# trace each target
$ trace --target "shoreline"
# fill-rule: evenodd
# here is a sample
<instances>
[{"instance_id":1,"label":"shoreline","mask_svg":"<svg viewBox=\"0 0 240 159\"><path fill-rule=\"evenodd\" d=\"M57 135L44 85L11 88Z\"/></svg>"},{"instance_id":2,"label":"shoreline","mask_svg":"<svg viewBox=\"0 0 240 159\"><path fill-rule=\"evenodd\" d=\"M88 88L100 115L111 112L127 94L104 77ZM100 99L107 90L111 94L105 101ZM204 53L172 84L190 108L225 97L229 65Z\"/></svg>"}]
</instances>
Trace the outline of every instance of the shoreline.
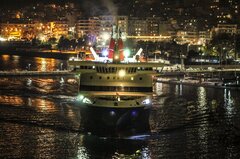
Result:
<instances>
[{"instance_id":1,"label":"shoreline","mask_svg":"<svg viewBox=\"0 0 240 159\"><path fill-rule=\"evenodd\" d=\"M33 50L21 50L5 49L1 49L0 47L0 55L17 55L21 56L36 57L49 58L53 58L65 60L69 59L69 58L77 55L77 53L69 52L59 52L61 51L55 52L55 51L53 52L49 51Z\"/></svg>"},{"instance_id":2,"label":"shoreline","mask_svg":"<svg viewBox=\"0 0 240 159\"><path fill-rule=\"evenodd\" d=\"M199 87L217 88L222 89L232 89L239 90L240 88L239 86L233 87L235 86L225 86L221 84L223 83L215 82L204 82L200 83L199 81L195 80L184 80L180 81L176 80L163 80L157 79L156 81L160 83L169 84L181 85L179 84L185 85Z\"/></svg>"}]
</instances>

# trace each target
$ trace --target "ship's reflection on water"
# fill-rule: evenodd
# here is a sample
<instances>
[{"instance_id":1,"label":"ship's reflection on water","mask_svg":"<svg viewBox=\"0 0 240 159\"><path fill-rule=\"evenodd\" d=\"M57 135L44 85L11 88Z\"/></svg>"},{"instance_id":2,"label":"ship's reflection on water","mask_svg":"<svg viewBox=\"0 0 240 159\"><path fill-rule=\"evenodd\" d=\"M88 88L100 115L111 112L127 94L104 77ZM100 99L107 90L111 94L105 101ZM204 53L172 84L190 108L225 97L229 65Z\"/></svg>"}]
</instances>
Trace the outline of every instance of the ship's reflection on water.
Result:
<instances>
[{"instance_id":1,"label":"ship's reflection on water","mask_svg":"<svg viewBox=\"0 0 240 159\"><path fill-rule=\"evenodd\" d=\"M82 139L82 143L80 144L84 145L79 149L78 154L78 158L146 158L146 159L150 158L150 152L148 148L147 147L147 142L143 140L134 140L119 138L103 138L95 136L83 136Z\"/></svg>"},{"instance_id":2,"label":"ship's reflection on water","mask_svg":"<svg viewBox=\"0 0 240 159\"><path fill-rule=\"evenodd\" d=\"M81 134L85 134L82 138L82 145L84 145L81 151L78 151L78 158L143 158L147 159L150 158L150 152L148 148L146 139L150 136L150 127L149 122L150 108L146 109L142 108L128 109L101 108L82 105L80 107L81 116L80 123L80 130Z\"/></svg>"},{"instance_id":3,"label":"ship's reflection on water","mask_svg":"<svg viewBox=\"0 0 240 159\"><path fill-rule=\"evenodd\" d=\"M147 143L144 139L150 136L150 131L149 118L151 107L148 107L148 109L140 108L131 108L125 109L95 107L91 106L81 105L80 108L81 115L80 124L80 133L85 134L83 138L84 151L78 155L78 158L86 158L86 156L90 154L91 155L87 157L100 158L150 158L150 151L148 150ZM88 153L85 151L88 150Z\"/></svg>"}]
</instances>

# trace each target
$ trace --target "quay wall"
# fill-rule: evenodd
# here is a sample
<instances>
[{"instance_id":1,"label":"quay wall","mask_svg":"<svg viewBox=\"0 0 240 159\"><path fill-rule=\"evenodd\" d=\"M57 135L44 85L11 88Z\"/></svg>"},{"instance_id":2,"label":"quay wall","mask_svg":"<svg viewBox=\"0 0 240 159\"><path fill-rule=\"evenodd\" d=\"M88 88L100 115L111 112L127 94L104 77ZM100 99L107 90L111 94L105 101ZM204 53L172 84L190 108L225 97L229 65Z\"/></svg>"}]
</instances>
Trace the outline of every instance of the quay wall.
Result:
<instances>
[{"instance_id":1,"label":"quay wall","mask_svg":"<svg viewBox=\"0 0 240 159\"><path fill-rule=\"evenodd\" d=\"M45 52L38 50L34 51L36 50L22 50L6 49L1 49L0 47L0 55L17 55L21 56L36 57L49 58L53 58L65 60L69 59L70 57L77 56L77 54L76 53L60 52Z\"/></svg>"},{"instance_id":2,"label":"quay wall","mask_svg":"<svg viewBox=\"0 0 240 159\"><path fill-rule=\"evenodd\" d=\"M225 89L229 89L240 90L240 89L239 85L231 87L232 86L225 86L223 83L219 82L201 82L198 80L176 80L170 79L166 80L162 79L157 79L156 82L157 82L165 84L183 85L189 86L202 87L212 88Z\"/></svg>"},{"instance_id":3,"label":"quay wall","mask_svg":"<svg viewBox=\"0 0 240 159\"><path fill-rule=\"evenodd\" d=\"M70 76L75 75L75 73L68 71L0 71L0 77L12 77L17 76L15 77L22 76Z\"/></svg>"}]
</instances>

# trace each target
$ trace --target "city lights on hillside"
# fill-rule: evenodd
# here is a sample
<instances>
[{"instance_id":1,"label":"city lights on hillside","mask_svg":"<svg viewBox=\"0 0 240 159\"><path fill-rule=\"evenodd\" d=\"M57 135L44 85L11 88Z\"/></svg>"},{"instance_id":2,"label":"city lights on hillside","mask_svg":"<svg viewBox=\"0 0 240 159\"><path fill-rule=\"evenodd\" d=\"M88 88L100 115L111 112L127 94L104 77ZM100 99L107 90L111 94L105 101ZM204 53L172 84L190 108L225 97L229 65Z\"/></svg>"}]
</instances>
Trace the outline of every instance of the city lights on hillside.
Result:
<instances>
[{"instance_id":1,"label":"city lights on hillside","mask_svg":"<svg viewBox=\"0 0 240 159\"><path fill-rule=\"evenodd\" d=\"M2 37L0 37L0 41L5 41L8 40Z\"/></svg>"},{"instance_id":2,"label":"city lights on hillside","mask_svg":"<svg viewBox=\"0 0 240 159\"><path fill-rule=\"evenodd\" d=\"M104 41L111 39L110 38L110 34L106 32L104 32L101 36Z\"/></svg>"}]
</instances>

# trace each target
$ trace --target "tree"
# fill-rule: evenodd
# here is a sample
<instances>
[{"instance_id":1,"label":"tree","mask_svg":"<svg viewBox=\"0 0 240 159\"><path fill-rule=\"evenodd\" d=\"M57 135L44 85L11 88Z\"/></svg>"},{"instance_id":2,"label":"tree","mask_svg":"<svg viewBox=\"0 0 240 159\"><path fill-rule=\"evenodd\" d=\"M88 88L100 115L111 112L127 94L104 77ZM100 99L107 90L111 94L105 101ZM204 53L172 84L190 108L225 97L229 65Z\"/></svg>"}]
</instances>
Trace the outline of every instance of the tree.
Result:
<instances>
[{"instance_id":1,"label":"tree","mask_svg":"<svg viewBox=\"0 0 240 159\"><path fill-rule=\"evenodd\" d=\"M64 46L64 36L61 36L59 40L58 45L57 45L59 50L62 50Z\"/></svg>"},{"instance_id":2,"label":"tree","mask_svg":"<svg viewBox=\"0 0 240 159\"><path fill-rule=\"evenodd\" d=\"M57 40L55 37L52 37L48 39L48 43L52 45L55 44L56 44Z\"/></svg>"},{"instance_id":3,"label":"tree","mask_svg":"<svg viewBox=\"0 0 240 159\"><path fill-rule=\"evenodd\" d=\"M76 39L71 39L69 44L70 44L71 49L74 49L75 51L77 44Z\"/></svg>"},{"instance_id":4,"label":"tree","mask_svg":"<svg viewBox=\"0 0 240 159\"><path fill-rule=\"evenodd\" d=\"M58 48L61 50L67 50L71 48L71 41L67 38L66 38L63 36L61 36L58 43Z\"/></svg>"},{"instance_id":5,"label":"tree","mask_svg":"<svg viewBox=\"0 0 240 159\"><path fill-rule=\"evenodd\" d=\"M234 38L235 42L234 40L235 48L236 56L235 54L236 57L234 58L237 58L239 53L240 53L240 35L238 34L236 35L235 36L235 40Z\"/></svg>"},{"instance_id":6,"label":"tree","mask_svg":"<svg viewBox=\"0 0 240 159\"><path fill-rule=\"evenodd\" d=\"M41 41L35 37L35 38L32 39L32 44L33 46L37 46L41 44Z\"/></svg>"},{"instance_id":7,"label":"tree","mask_svg":"<svg viewBox=\"0 0 240 159\"><path fill-rule=\"evenodd\" d=\"M199 53L194 51L195 50L190 50L188 53L187 58L191 58L199 56Z\"/></svg>"},{"instance_id":8,"label":"tree","mask_svg":"<svg viewBox=\"0 0 240 159\"><path fill-rule=\"evenodd\" d=\"M229 54L229 52L233 52L231 51L236 49L233 48L235 48L234 35L232 35L225 33L221 33L216 35L215 35L211 41L210 42L211 48L212 46L213 50L215 50L217 54L220 58L220 59L224 61L228 58L226 57L230 57Z\"/></svg>"}]
</instances>

